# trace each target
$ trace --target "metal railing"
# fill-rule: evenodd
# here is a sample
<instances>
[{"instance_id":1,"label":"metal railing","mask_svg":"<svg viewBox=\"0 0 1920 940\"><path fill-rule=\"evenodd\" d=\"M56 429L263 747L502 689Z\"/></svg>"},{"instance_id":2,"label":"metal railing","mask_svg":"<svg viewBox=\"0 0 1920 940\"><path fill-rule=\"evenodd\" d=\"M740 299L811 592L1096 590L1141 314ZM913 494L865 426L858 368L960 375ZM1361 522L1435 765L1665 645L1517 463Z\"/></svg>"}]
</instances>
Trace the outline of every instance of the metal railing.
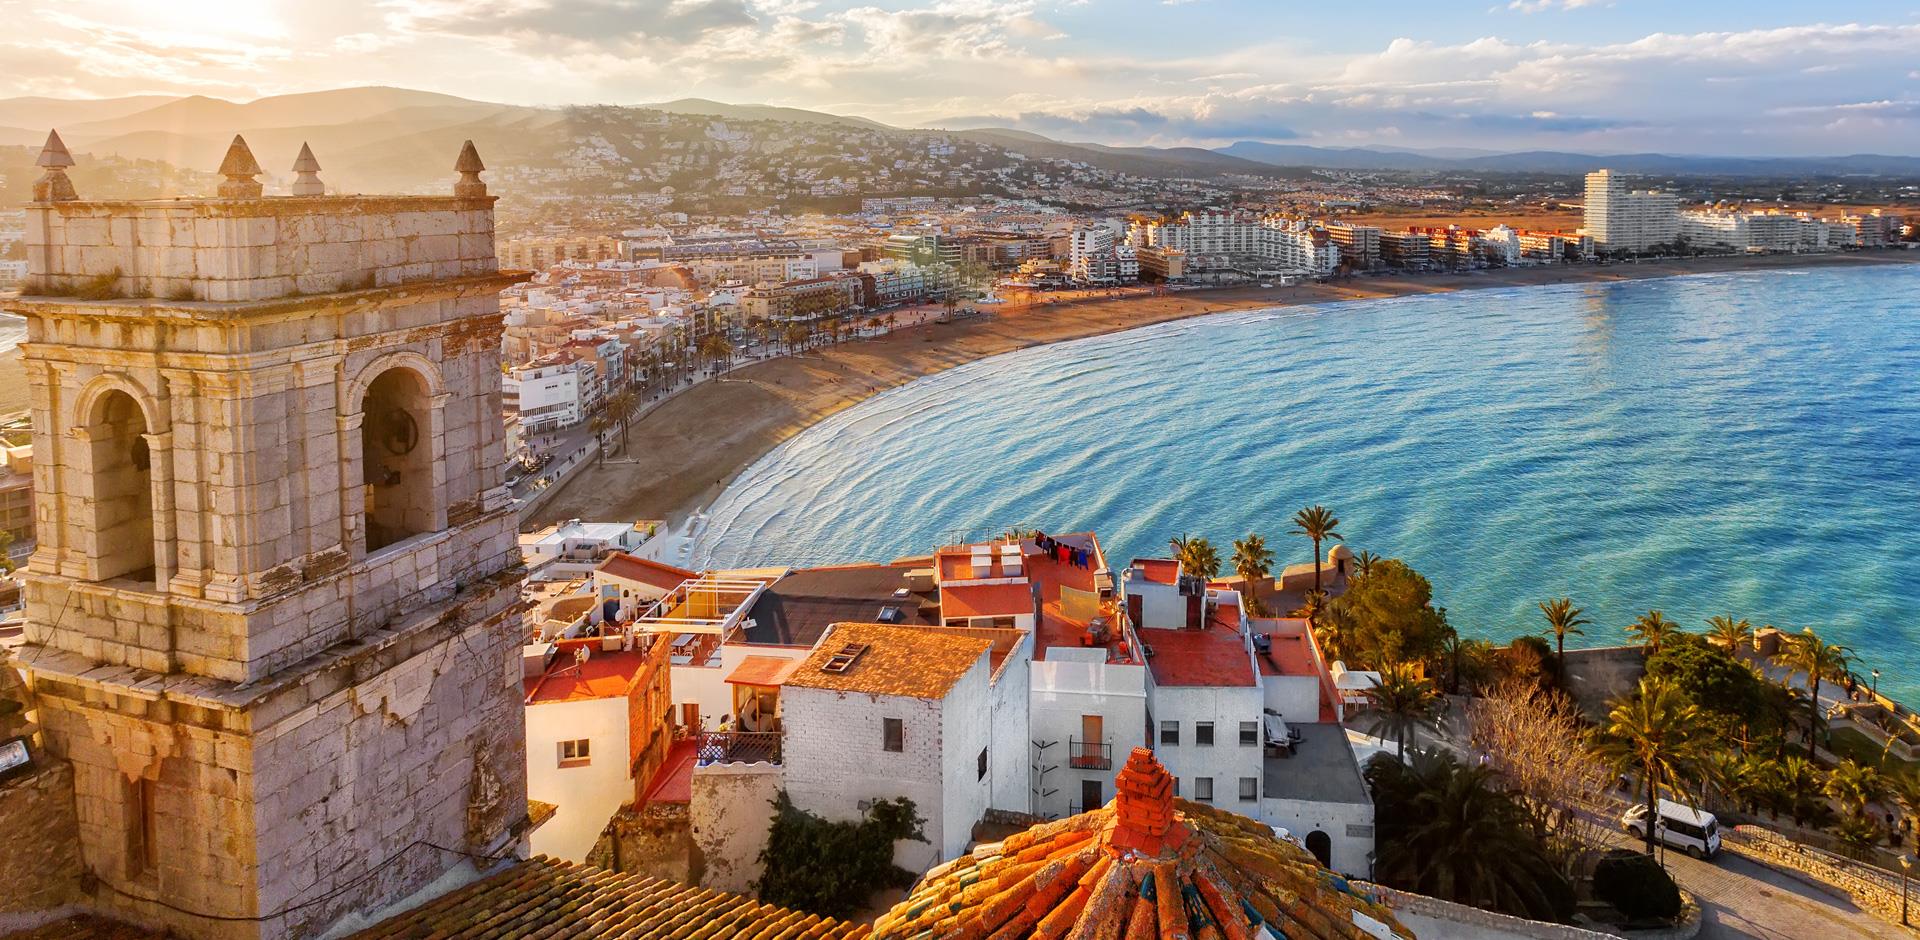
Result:
<instances>
[{"instance_id":1,"label":"metal railing","mask_svg":"<svg viewBox=\"0 0 1920 940\"><path fill-rule=\"evenodd\" d=\"M1070 737L1068 754L1069 766L1075 769L1108 770L1112 767L1111 752L1113 746L1109 743L1086 741Z\"/></svg>"},{"instance_id":2,"label":"metal railing","mask_svg":"<svg viewBox=\"0 0 1920 940\"><path fill-rule=\"evenodd\" d=\"M777 732L708 732L700 735L696 755L697 766L728 763L781 763L781 749L782 735Z\"/></svg>"}]
</instances>

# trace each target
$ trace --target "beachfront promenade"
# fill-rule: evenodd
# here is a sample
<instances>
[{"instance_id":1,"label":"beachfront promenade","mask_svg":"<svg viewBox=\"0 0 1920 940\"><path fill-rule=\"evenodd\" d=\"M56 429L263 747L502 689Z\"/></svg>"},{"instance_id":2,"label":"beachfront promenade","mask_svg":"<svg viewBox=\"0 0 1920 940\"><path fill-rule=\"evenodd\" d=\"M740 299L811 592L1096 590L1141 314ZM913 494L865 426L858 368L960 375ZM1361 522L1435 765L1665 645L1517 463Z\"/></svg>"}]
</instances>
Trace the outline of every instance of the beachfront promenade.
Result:
<instances>
[{"instance_id":1,"label":"beachfront promenade","mask_svg":"<svg viewBox=\"0 0 1920 940\"><path fill-rule=\"evenodd\" d=\"M985 315L947 324L930 323L844 344L815 348L802 357L781 357L745 363L730 371L726 382L706 383L660 402L633 423L628 433L649 443L622 461L587 467L529 521L543 522L569 518L674 518L706 506L735 475L782 442L824 418L882 391L964 363L1009 351L1227 311L1550 284L1603 283L1678 275L1792 268L1823 269L1920 261L1920 251L1829 255L1724 257L1605 266L1593 265L1495 269L1468 274L1371 276L1271 289L1248 287L1031 305L1009 304L981 309Z\"/></svg>"}]
</instances>

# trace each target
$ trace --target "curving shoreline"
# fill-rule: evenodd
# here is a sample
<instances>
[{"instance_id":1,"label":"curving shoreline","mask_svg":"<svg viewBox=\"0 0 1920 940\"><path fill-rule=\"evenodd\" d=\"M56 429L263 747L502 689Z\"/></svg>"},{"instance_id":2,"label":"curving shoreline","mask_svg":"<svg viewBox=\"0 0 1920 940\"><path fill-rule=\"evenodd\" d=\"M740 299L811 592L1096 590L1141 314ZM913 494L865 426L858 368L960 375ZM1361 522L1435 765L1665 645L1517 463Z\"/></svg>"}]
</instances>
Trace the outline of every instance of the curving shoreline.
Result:
<instances>
[{"instance_id":1,"label":"curving shoreline","mask_svg":"<svg viewBox=\"0 0 1920 940\"><path fill-rule=\"evenodd\" d=\"M1619 281L1690 274L1920 262L1920 252L1879 252L1872 254L1714 258L1648 264L1507 269L1464 275L1392 276L1274 289L1244 288L1186 292L1160 297L1096 300L1050 306L995 308L989 317L903 329L883 337L819 349L802 356L777 358L737 369L723 381L702 383L661 404L631 426L629 453L577 474L529 523L570 519L677 519L710 503L734 478L776 446L819 421L883 390L971 361L1005 352L1220 312L1505 287Z\"/></svg>"}]
</instances>

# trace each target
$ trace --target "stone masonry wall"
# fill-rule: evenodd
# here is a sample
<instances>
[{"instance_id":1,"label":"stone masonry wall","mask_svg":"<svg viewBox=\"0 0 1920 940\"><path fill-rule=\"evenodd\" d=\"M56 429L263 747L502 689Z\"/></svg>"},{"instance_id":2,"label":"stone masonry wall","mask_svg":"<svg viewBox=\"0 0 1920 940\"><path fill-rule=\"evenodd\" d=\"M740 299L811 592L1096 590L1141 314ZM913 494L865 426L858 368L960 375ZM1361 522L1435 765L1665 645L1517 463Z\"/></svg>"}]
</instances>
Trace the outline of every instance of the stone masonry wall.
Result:
<instances>
[{"instance_id":1,"label":"stone masonry wall","mask_svg":"<svg viewBox=\"0 0 1920 940\"><path fill-rule=\"evenodd\" d=\"M8 845L0 854L0 915L53 910L82 900L79 884L82 871L74 799L72 767L66 762L37 754L37 769L0 783L0 833L4 833Z\"/></svg>"},{"instance_id":2,"label":"stone masonry wall","mask_svg":"<svg viewBox=\"0 0 1920 940\"><path fill-rule=\"evenodd\" d=\"M315 294L487 273L497 270L490 199L336 196L242 200L122 202L72 202L30 206L27 212L30 275L25 292L39 294L67 292L101 274L117 273L117 288L122 295L215 301L253 301L297 294Z\"/></svg>"},{"instance_id":3,"label":"stone masonry wall","mask_svg":"<svg viewBox=\"0 0 1920 940\"><path fill-rule=\"evenodd\" d=\"M163 923L200 938L309 937L348 909L374 909L434 878L456 859L415 839L466 852L491 850L526 813L516 582L505 577L373 638L369 645L272 692L246 712L137 698L42 676L36 680L41 721L53 747L73 760L81 846L88 866L122 892L220 916L261 916L323 895L385 862L376 876L329 902L267 924L209 922L101 890L94 902L138 920ZM129 857L130 785L150 779L157 813L155 856L165 864L145 871ZM477 788L495 794L478 832L470 831Z\"/></svg>"},{"instance_id":4,"label":"stone masonry wall","mask_svg":"<svg viewBox=\"0 0 1920 940\"><path fill-rule=\"evenodd\" d=\"M689 810L692 834L699 861L698 883L704 887L753 896L764 870L760 857L768 842L775 811L774 802L783 780L780 766L758 762L754 764L721 764L697 769L693 774Z\"/></svg>"}]
</instances>

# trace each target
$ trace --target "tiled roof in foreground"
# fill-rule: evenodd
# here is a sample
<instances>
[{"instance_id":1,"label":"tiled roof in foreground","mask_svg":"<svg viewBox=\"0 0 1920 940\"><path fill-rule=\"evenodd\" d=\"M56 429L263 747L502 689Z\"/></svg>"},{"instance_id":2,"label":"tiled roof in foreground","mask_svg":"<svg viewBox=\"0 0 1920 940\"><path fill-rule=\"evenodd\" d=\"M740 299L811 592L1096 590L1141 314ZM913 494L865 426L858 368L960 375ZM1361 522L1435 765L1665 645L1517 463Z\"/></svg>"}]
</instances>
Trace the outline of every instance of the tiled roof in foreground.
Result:
<instances>
[{"instance_id":1,"label":"tiled roof in foreground","mask_svg":"<svg viewBox=\"0 0 1920 940\"><path fill-rule=\"evenodd\" d=\"M1107 807L1034 827L935 868L906 899L874 923L874 940L967 940L1084 937L1106 940L1268 940L1368 940L1380 936L1414 937L1385 907L1319 866L1306 851L1274 837L1270 829L1255 820L1172 797L1172 780L1147 749L1135 749L1116 782L1117 798Z\"/></svg>"},{"instance_id":2,"label":"tiled roof in foreground","mask_svg":"<svg viewBox=\"0 0 1920 940\"><path fill-rule=\"evenodd\" d=\"M612 940L854 940L868 936L868 925L847 923L766 904L737 895L631 874L620 874L542 856L515 865L355 935L356 940L391 938L411 940L480 940L486 938L564 938L587 936Z\"/></svg>"}]
</instances>

